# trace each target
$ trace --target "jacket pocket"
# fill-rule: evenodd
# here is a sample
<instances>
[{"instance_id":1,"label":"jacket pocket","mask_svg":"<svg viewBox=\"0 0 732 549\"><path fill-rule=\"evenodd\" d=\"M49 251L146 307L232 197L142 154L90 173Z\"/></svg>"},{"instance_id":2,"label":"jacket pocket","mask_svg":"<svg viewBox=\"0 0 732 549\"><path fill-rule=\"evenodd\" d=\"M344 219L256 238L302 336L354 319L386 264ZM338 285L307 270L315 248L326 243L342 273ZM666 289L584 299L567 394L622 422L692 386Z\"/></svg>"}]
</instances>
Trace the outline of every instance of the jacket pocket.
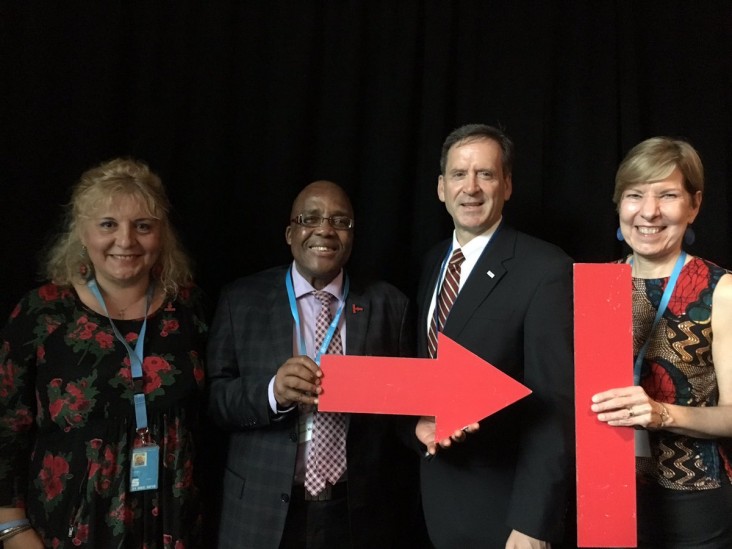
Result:
<instances>
[{"instance_id":1,"label":"jacket pocket","mask_svg":"<svg viewBox=\"0 0 732 549\"><path fill-rule=\"evenodd\" d=\"M246 483L246 479L230 469L231 468L226 467L224 473L224 495L234 499L242 499L243 494Z\"/></svg>"}]
</instances>

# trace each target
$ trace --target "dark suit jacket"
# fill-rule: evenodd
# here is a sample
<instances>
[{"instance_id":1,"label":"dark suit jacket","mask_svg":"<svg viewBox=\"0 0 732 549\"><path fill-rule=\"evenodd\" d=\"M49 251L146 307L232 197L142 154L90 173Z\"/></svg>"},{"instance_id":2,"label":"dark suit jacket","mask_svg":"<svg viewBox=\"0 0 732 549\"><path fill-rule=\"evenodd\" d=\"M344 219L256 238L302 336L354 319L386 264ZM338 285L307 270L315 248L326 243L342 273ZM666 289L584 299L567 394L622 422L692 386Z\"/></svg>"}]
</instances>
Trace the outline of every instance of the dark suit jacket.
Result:
<instances>
[{"instance_id":1,"label":"dark suit jacket","mask_svg":"<svg viewBox=\"0 0 732 549\"><path fill-rule=\"evenodd\" d=\"M268 384L279 368L293 353L293 322L285 286L286 267L280 267L238 280L223 290L217 309L210 336L208 362L210 385L209 412L216 423L231 433L225 472L221 521L219 531L219 548L278 548L290 501L298 440L297 411L274 416L268 401ZM409 455L414 471L411 491L405 486L410 476L403 462L405 449L394 438L393 419L386 416L353 414L350 419L347 441L348 485L348 508L355 547L399 547L398 524L410 507L404 499L417 496L416 459ZM346 326L346 355L409 356L413 349L414 328L406 297L394 287L382 282L361 288L353 280L344 311Z\"/></svg>"},{"instance_id":2,"label":"dark suit jacket","mask_svg":"<svg viewBox=\"0 0 732 549\"><path fill-rule=\"evenodd\" d=\"M478 432L467 437L466 441L441 451L430 461L423 460L421 470L423 501L429 536L438 548L503 548L510 531L514 529L539 539L553 541L561 536L569 483L573 469L573 351L572 260L558 248L502 224L492 238L459 294L444 327L444 334L533 390L530 396L482 421ZM441 264L451 243L444 242L431 251L420 284L418 338L420 356L426 356L426 316Z\"/></svg>"}]
</instances>

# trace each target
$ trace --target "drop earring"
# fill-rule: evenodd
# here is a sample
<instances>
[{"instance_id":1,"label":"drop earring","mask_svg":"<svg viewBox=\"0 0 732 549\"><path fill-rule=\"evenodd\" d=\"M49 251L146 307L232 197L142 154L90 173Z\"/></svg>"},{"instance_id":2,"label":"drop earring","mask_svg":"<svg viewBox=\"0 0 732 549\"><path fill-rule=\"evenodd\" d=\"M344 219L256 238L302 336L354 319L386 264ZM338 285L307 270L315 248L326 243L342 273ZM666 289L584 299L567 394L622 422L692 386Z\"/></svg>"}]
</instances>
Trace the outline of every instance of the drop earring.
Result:
<instances>
[{"instance_id":1,"label":"drop earring","mask_svg":"<svg viewBox=\"0 0 732 549\"><path fill-rule=\"evenodd\" d=\"M685 231L684 236L684 240L685 244L690 246L690 245L694 244L696 238L695 233L692 227L688 226Z\"/></svg>"},{"instance_id":2,"label":"drop earring","mask_svg":"<svg viewBox=\"0 0 732 549\"><path fill-rule=\"evenodd\" d=\"M619 226L616 231L616 237L618 241L622 242L624 241L624 237L620 228Z\"/></svg>"},{"instance_id":3,"label":"drop earring","mask_svg":"<svg viewBox=\"0 0 732 549\"><path fill-rule=\"evenodd\" d=\"M78 269L79 275L84 279L88 279L89 271L90 273L90 268L86 260L88 257L87 250L86 246L82 245L82 248L79 254L81 260Z\"/></svg>"}]
</instances>

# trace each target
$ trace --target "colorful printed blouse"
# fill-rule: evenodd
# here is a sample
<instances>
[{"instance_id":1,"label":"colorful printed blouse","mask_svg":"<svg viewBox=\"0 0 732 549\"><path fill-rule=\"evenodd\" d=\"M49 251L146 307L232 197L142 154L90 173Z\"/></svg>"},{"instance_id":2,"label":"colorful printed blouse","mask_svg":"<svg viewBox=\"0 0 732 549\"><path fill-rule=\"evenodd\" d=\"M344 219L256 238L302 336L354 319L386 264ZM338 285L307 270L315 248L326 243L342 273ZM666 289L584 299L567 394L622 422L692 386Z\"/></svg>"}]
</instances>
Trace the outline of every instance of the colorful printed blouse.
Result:
<instances>
[{"instance_id":1,"label":"colorful printed blouse","mask_svg":"<svg viewBox=\"0 0 732 549\"><path fill-rule=\"evenodd\" d=\"M682 269L668 306L653 335L643 362L641 373L641 384L650 397L656 401L683 406L715 406L718 402L718 389L712 354L712 333L711 320L713 292L718 282L727 271L710 262L699 258L693 258ZM637 472L641 478L674 490L701 490L715 488L732 480L732 439L701 439L660 430L649 432L652 458L637 458ZM636 355L647 339L668 279L647 279L633 278L633 315L634 355Z\"/></svg>"},{"instance_id":2,"label":"colorful printed blouse","mask_svg":"<svg viewBox=\"0 0 732 549\"><path fill-rule=\"evenodd\" d=\"M203 362L207 329L199 289L186 289L149 316L144 346L143 382L150 433L160 448L159 489L130 492L130 449L138 444L132 399L133 391L128 353L115 337L108 318L87 308L72 289L48 284L28 294L15 308L0 340L0 505L24 506L31 523L48 547L179 549L195 547L201 523L197 489L192 480L195 431L204 380ZM134 348L143 320L114 320L121 334Z\"/></svg>"}]
</instances>

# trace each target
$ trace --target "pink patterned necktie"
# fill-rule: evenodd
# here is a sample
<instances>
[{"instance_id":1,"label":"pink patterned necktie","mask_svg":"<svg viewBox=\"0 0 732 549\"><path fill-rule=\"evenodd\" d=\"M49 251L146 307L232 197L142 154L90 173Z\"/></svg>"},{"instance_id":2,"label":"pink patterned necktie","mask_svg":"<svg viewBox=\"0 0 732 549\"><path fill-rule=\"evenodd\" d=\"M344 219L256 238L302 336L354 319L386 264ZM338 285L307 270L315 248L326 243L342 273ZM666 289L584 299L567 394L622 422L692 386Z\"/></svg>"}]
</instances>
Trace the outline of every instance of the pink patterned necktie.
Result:
<instances>
[{"instance_id":1,"label":"pink patterned necktie","mask_svg":"<svg viewBox=\"0 0 732 549\"><path fill-rule=\"evenodd\" d=\"M325 488L327 482L334 485L346 471L346 415L338 413L320 413L315 410L313 420L312 444L306 460L306 470L305 487L309 493L315 496ZM316 351L320 349L332 320L330 305L335 296L324 291L313 291L314 296L321 302L321 309L316 321L316 331L315 335ZM344 354L339 329L336 327L325 354Z\"/></svg>"},{"instance_id":2,"label":"pink patterned necktie","mask_svg":"<svg viewBox=\"0 0 732 549\"><path fill-rule=\"evenodd\" d=\"M458 248L452 254L447 267L443 283L435 305L436 311L433 315L428 334L428 351L431 358L437 357L437 333L443 330L448 314L454 303L459 291L460 275L461 266L465 258L460 248Z\"/></svg>"}]
</instances>

